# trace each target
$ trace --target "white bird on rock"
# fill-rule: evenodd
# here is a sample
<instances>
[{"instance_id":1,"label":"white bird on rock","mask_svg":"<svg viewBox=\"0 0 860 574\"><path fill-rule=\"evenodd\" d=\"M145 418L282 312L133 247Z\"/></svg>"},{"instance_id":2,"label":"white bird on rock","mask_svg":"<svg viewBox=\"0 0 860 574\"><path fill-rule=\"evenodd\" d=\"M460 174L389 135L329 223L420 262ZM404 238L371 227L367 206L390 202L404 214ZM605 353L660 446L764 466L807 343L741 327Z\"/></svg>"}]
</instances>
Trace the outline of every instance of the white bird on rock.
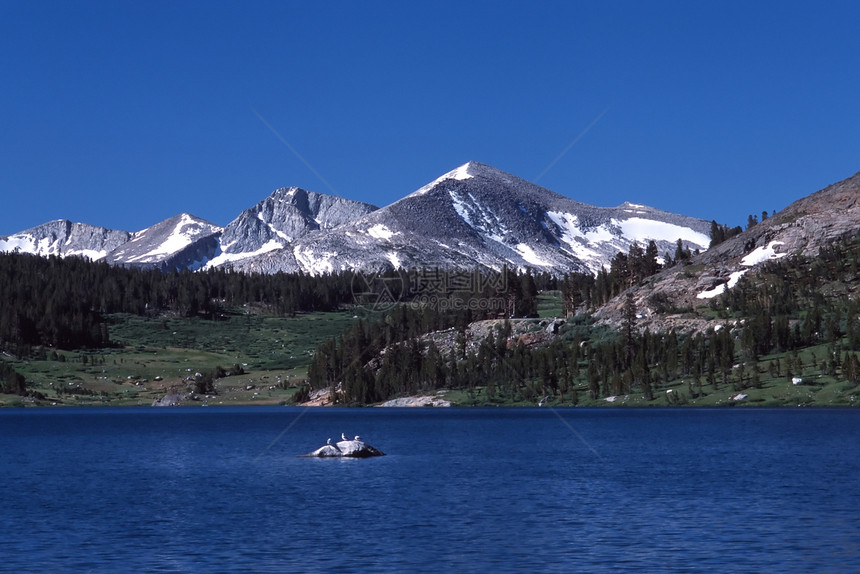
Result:
<instances>
[{"instance_id":1,"label":"white bird on rock","mask_svg":"<svg viewBox=\"0 0 860 574\"><path fill-rule=\"evenodd\" d=\"M343 441L345 441L349 440L344 433L342 433L341 437Z\"/></svg>"},{"instance_id":2,"label":"white bird on rock","mask_svg":"<svg viewBox=\"0 0 860 574\"><path fill-rule=\"evenodd\" d=\"M333 439L329 438L327 440L327 445L330 445L331 444L331 440Z\"/></svg>"},{"instance_id":3,"label":"white bird on rock","mask_svg":"<svg viewBox=\"0 0 860 574\"><path fill-rule=\"evenodd\" d=\"M361 441L361 437L357 435L356 435L353 440L356 441Z\"/></svg>"}]
</instances>

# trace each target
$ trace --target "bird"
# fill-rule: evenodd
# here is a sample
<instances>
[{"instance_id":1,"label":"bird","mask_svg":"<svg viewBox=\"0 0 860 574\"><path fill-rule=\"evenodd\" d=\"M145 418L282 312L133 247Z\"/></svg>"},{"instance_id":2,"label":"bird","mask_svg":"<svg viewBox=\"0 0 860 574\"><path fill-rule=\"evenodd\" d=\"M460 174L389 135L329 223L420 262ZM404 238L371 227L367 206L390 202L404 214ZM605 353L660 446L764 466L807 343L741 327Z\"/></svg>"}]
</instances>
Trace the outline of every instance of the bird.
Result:
<instances>
[{"instance_id":1,"label":"bird","mask_svg":"<svg viewBox=\"0 0 860 574\"><path fill-rule=\"evenodd\" d=\"M356 435L353 440L356 441L360 441L361 439L362 438L358 435Z\"/></svg>"},{"instance_id":2,"label":"bird","mask_svg":"<svg viewBox=\"0 0 860 574\"><path fill-rule=\"evenodd\" d=\"M343 441L345 441L349 440L344 433L342 433L341 437Z\"/></svg>"},{"instance_id":3,"label":"bird","mask_svg":"<svg viewBox=\"0 0 860 574\"><path fill-rule=\"evenodd\" d=\"M331 440L333 439L329 438L327 440L327 445L330 445L331 444Z\"/></svg>"}]
</instances>

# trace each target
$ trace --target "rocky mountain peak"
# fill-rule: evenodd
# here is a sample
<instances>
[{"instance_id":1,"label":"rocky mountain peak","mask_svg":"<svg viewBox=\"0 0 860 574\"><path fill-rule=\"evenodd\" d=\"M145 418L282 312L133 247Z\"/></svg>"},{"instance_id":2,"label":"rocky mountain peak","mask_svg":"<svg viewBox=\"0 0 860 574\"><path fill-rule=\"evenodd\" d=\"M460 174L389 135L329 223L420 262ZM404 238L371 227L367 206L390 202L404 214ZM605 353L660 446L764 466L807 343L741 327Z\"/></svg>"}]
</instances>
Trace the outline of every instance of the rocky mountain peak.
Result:
<instances>
[{"instance_id":1,"label":"rocky mountain peak","mask_svg":"<svg viewBox=\"0 0 860 574\"><path fill-rule=\"evenodd\" d=\"M164 269L173 269L199 266L199 262L213 254L217 240L223 228L188 213L181 213L133 234L132 239L107 255L106 261L115 264L142 267L154 267Z\"/></svg>"},{"instance_id":2,"label":"rocky mountain peak","mask_svg":"<svg viewBox=\"0 0 860 574\"><path fill-rule=\"evenodd\" d=\"M224 229L220 242L220 250L207 266L230 265L237 269L248 268L257 271L266 271L276 269L268 262L262 267L253 262L249 263L250 267L245 267L244 260L254 260L259 257L271 258L272 254L279 253L287 269L294 269L294 257L289 250L296 242L305 236L333 229L359 218L378 209L376 206L335 196L308 191L297 187L278 188L268 197L251 208L244 211Z\"/></svg>"},{"instance_id":3,"label":"rocky mountain peak","mask_svg":"<svg viewBox=\"0 0 860 574\"><path fill-rule=\"evenodd\" d=\"M410 196L422 195L443 184L474 179L478 179L477 187L486 188L488 183L493 183L492 189L499 189L499 186L510 185L520 185L525 184L531 186L540 187L489 165L474 161L470 161L446 173L417 190Z\"/></svg>"},{"instance_id":4,"label":"rocky mountain peak","mask_svg":"<svg viewBox=\"0 0 860 574\"><path fill-rule=\"evenodd\" d=\"M446 173L401 199L383 208L369 212L343 225L306 234L289 243L257 253L234 265L246 270L267 272L300 270L311 273L334 272L347 269L377 270L419 267L444 267L462 269L500 269L504 266L562 274L569 271L597 271L620 250L626 250L634 240L644 244L654 238L662 252L674 248L679 237L690 249L706 249L709 222L638 206L634 209L603 208L580 203L508 173L478 162L468 162ZM225 230L224 246L231 241Z\"/></svg>"},{"instance_id":5,"label":"rocky mountain peak","mask_svg":"<svg viewBox=\"0 0 860 574\"><path fill-rule=\"evenodd\" d=\"M133 235L128 232L85 224L72 222L66 219L55 220L8 236L0 236L0 251L4 252L9 251L34 254L44 256L52 255L65 256L84 256L94 260L102 259L112 250L130 240Z\"/></svg>"}]
</instances>

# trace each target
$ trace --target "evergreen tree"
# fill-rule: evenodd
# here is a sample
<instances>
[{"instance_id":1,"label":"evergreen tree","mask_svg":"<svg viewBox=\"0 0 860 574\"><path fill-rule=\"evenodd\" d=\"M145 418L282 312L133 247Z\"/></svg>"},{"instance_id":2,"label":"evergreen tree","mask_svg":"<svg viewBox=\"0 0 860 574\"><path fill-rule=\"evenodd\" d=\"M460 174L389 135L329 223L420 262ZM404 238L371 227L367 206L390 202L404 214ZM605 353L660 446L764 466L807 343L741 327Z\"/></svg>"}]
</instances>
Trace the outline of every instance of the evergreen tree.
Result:
<instances>
[{"instance_id":1,"label":"evergreen tree","mask_svg":"<svg viewBox=\"0 0 860 574\"><path fill-rule=\"evenodd\" d=\"M754 215L750 215L748 216L747 229L753 228L751 227L755 226L758 222L757 217Z\"/></svg>"},{"instance_id":2,"label":"evergreen tree","mask_svg":"<svg viewBox=\"0 0 860 574\"><path fill-rule=\"evenodd\" d=\"M635 331L637 310L632 291L628 291L625 296L625 300L623 310L623 327L625 346L625 367L628 368L632 365L634 356L636 350L635 335Z\"/></svg>"},{"instance_id":3,"label":"evergreen tree","mask_svg":"<svg viewBox=\"0 0 860 574\"><path fill-rule=\"evenodd\" d=\"M5 363L0 361L0 393L11 394L23 396L27 395L26 382L25 377L19 373L15 371L12 367Z\"/></svg>"},{"instance_id":4,"label":"evergreen tree","mask_svg":"<svg viewBox=\"0 0 860 574\"><path fill-rule=\"evenodd\" d=\"M658 262L658 248L654 240L650 240L645 251L645 275L650 276L655 275L660 270L660 266Z\"/></svg>"}]
</instances>

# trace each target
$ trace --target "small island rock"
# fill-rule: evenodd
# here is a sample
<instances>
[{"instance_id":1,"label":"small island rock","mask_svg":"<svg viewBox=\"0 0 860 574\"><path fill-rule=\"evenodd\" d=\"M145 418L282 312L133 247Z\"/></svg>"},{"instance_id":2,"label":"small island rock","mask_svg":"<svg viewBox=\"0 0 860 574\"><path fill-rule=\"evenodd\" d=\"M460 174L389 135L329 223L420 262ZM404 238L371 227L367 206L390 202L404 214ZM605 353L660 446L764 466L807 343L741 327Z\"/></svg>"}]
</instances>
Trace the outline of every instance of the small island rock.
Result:
<instances>
[{"instance_id":1,"label":"small island rock","mask_svg":"<svg viewBox=\"0 0 860 574\"><path fill-rule=\"evenodd\" d=\"M309 457L338 457L361 458L380 456L384 456L384 453L361 440L344 440L336 443L335 445L327 444L304 456Z\"/></svg>"}]
</instances>

